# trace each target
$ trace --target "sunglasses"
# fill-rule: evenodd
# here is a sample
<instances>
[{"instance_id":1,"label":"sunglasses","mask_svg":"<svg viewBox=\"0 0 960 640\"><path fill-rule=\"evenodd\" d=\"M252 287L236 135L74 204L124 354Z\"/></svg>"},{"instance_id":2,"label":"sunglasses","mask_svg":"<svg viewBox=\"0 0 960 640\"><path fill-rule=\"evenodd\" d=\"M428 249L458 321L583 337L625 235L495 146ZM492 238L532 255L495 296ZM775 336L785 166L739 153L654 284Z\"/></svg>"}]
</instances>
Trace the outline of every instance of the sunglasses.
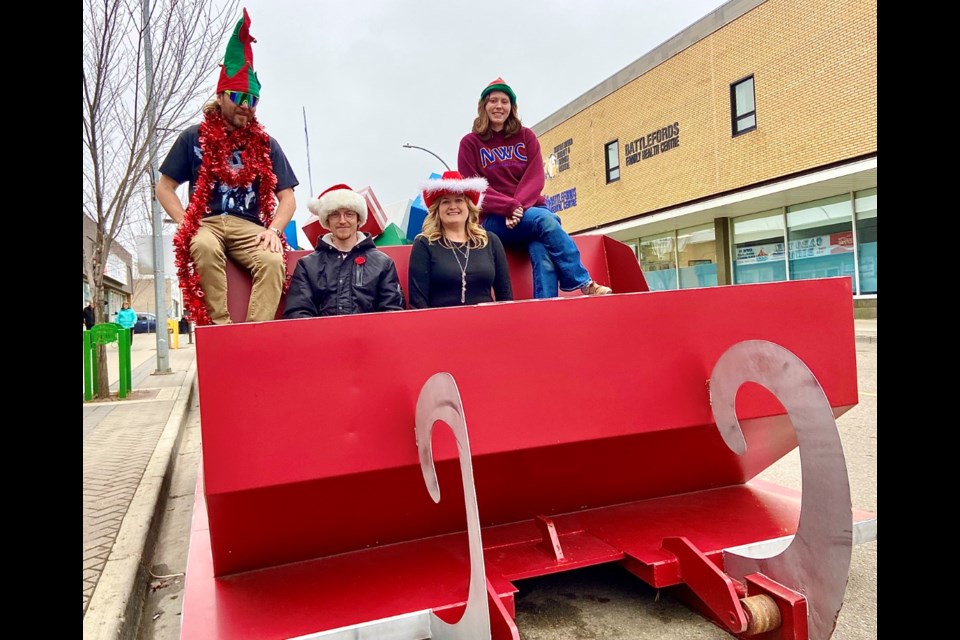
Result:
<instances>
[{"instance_id":1,"label":"sunglasses","mask_svg":"<svg viewBox=\"0 0 960 640\"><path fill-rule=\"evenodd\" d=\"M250 108L256 107L259 101L258 97L246 92L234 91L229 90L225 92L231 102L239 106L245 103L247 103Z\"/></svg>"}]
</instances>

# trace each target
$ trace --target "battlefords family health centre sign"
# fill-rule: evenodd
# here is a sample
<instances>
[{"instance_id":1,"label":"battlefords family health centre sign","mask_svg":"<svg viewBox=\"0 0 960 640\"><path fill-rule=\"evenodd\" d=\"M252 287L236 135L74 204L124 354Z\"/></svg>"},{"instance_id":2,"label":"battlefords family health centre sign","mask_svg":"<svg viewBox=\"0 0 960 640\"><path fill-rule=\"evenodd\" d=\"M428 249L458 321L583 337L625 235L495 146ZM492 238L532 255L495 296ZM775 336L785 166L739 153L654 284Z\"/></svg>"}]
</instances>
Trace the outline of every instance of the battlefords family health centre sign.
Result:
<instances>
[{"instance_id":1,"label":"battlefords family health centre sign","mask_svg":"<svg viewBox=\"0 0 960 640\"><path fill-rule=\"evenodd\" d=\"M652 158L662 153L678 147L680 143L679 135L680 131L679 123L675 121L672 125L667 125L625 144L624 151L626 165L628 166L644 160Z\"/></svg>"},{"instance_id":2,"label":"battlefords family health centre sign","mask_svg":"<svg viewBox=\"0 0 960 640\"><path fill-rule=\"evenodd\" d=\"M572 188L555 195L545 197L547 207L554 213L576 206L577 202L576 188Z\"/></svg>"},{"instance_id":3,"label":"battlefords family health centre sign","mask_svg":"<svg viewBox=\"0 0 960 640\"><path fill-rule=\"evenodd\" d=\"M794 260L849 253L854 251L852 231L793 240L789 241L789 259ZM784 259L784 242L767 244L737 247L736 265L747 265Z\"/></svg>"}]
</instances>

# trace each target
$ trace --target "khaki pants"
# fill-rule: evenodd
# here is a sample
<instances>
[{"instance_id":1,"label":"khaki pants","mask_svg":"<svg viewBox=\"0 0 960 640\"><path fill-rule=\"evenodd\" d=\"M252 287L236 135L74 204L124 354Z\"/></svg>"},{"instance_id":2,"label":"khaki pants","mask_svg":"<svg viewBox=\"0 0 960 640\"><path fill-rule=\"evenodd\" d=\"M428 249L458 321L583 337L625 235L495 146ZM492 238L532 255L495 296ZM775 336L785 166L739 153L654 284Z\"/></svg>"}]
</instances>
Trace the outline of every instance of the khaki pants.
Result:
<instances>
[{"instance_id":1,"label":"khaki pants","mask_svg":"<svg viewBox=\"0 0 960 640\"><path fill-rule=\"evenodd\" d=\"M226 260L228 256L250 272L252 277L252 288L246 321L251 322L274 320L282 292L285 275L285 266L282 253L274 253L259 246L256 237L264 231L264 227L231 215L216 215L204 218L191 243L191 254L194 259L204 293L204 303L213 324L231 324L227 303Z\"/></svg>"}]
</instances>

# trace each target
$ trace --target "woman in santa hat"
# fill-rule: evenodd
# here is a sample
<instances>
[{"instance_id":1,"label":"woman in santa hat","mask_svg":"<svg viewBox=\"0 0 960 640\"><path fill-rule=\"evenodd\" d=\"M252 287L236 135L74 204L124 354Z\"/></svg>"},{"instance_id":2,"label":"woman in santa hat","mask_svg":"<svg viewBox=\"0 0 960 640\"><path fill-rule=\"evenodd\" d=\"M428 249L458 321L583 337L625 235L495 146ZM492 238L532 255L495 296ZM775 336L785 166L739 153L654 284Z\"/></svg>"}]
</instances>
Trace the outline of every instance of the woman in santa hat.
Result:
<instances>
[{"instance_id":1,"label":"woman in santa hat","mask_svg":"<svg viewBox=\"0 0 960 640\"><path fill-rule=\"evenodd\" d=\"M516 94L501 78L497 78L481 91L477 117L470 132L459 142L458 169L463 176L482 176L489 184L484 198L482 227L500 237L505 244L522 246L529 249L533 271L534 298L549 298L558 296L557 286L565 291L581 290L585 295L600 295L612 293L611 289L593 281L581 260L579 251L572 239L562 228L559 217L548 209L542 193L545 181L540 146L535 134L522 125L518 115Z\"/></svg>"},{"instance_id":2,"label":"woman in santa hat","mask_svg":"<svg viewBox=\"0 0 960 640\"><path fill-rule=\"evenodd\" d=\"M427 181L423 186L422 197L428 209L428 214L411 250L408 275L410 308L425 308L470 305L487 302L512 300L513 296L504 249L496 235L486 232L479 222L479 207L488 184L484 178L464 179L458 171L447 171L440 179Z\"/></svg>"}]
</instances>

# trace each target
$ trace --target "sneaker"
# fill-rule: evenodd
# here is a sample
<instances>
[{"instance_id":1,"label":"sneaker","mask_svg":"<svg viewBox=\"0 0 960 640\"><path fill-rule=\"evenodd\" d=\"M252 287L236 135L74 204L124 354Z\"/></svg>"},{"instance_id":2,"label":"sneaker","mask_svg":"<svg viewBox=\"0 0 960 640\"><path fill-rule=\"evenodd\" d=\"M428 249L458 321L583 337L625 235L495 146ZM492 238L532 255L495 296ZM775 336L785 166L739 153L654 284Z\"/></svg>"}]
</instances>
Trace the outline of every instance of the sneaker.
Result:
<instances>
[{"instance_id":1,"label":"sneaker","mask_svg":"<svg viewBox=\"0 0 960 640\"><path fill-rule=\"evenodd\" d=\"M589 283L581 287L581 292L585 295L603 295L612 294L612 288L597 283L591 280Z\"/></svg>"}]
</instances>

